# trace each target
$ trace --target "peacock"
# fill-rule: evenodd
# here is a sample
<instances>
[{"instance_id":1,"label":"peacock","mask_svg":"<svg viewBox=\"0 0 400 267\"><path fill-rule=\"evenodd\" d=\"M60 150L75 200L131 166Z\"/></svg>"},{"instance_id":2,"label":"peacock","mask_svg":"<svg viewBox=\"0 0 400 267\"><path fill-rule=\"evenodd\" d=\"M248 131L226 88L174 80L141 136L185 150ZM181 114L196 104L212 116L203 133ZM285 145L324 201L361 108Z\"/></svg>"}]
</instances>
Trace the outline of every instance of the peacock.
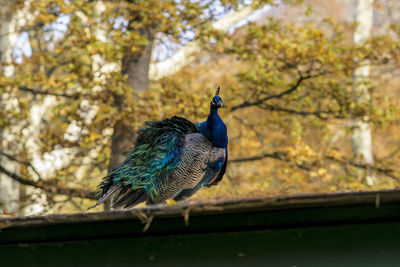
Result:
<instances>
[{"instance_id":1,"label":"peacock","mask_svg":"<svg viewBox=\"0 0 400 267\"><path fill-rule=\"evenodd\" d=\"M222 107L222 100L219 95L220 89L219 86L210 104L210 112L206 121L198 123L193 123L184 118L176 116L159 121L145 122L146 127L138 131L136 141L133 149L121 166L111 171L99 185L99 200L92 208L103 203L113 196L112 208L130 208L144 201L148 205L164 204L169 198L177 201L185 199L191 196L204 186L208 187L219 184L226 170L228 158L228 139L226 126L218 114L218 109Z\"/></svg>"}]
</instances>

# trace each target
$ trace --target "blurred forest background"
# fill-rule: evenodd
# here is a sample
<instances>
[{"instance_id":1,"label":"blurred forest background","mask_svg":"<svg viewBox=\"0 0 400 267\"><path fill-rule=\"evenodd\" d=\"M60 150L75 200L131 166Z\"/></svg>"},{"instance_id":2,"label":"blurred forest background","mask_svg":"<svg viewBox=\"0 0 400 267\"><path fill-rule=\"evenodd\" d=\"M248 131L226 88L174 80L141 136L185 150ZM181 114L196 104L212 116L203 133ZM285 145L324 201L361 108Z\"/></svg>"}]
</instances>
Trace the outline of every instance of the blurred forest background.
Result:
<instances>
[{"instance_id":1,"label":"blurred forest background","mask_svg":"<svg viewBox=\"0 0 400 267\"><path fill-rule=\"evenodd\" d=\"M300 1L180 0L78 1L58 0L16 1L0 0L0 205L7 212L22 215L85 211L88 206L94 203L96 186L109 170L119 165L133 146L136 132L148 120L158 120L175 115L186 117L194 122L206 120L209 110L209 103L219 84L225 108L219 111L228 128L230 160L225 178L218 186L202 190L189 201L205 201L295 194L390 189L400 185L400 2L396 0L308 0Z\"/></svg>"}]
</instances>

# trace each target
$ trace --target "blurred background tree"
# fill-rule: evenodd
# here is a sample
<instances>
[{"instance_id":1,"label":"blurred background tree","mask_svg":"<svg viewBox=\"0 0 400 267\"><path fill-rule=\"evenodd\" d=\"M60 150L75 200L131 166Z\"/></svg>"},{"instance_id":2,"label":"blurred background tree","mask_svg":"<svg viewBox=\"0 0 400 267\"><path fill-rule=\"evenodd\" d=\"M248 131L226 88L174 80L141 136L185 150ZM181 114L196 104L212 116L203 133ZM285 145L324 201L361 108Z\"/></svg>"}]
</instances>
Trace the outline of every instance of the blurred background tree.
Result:
<instances>
[{"instance_id":1,"label":"blurred background tree","mask_svg":"<svg viewBox=\"0 0 400 267\"><path fill-rule=\"evenodd\" d=\"M400 180L399 157L399 66L400 53L399 40L400 5L394 1L371 1L371 28L361 42L352 41L364 22L357 20L359 1L348 0L326 1L309 0L305 1L138 1L2 1L0 48L1 131L0 192L13 192L0 195L1 204L15 213L28 214L83 211L93 202L96 185L108 170L118 166L132 147L136 131L147 120L157 120L176 115L200 122L206 118L212 93L219 84L226 109L220 112L228 127L230 160L226 177L217 187L202 190L189 201L200 201L290 194L383 189L396 188ZM355 127L358 120L367 123L372 142L369 148L372 161L352 150L352 140L361 127ZM368 79L357 79L355 73L367 65L369 70ZM360 102L358 85L366 96Z\"/></svg>"}]
</instances>

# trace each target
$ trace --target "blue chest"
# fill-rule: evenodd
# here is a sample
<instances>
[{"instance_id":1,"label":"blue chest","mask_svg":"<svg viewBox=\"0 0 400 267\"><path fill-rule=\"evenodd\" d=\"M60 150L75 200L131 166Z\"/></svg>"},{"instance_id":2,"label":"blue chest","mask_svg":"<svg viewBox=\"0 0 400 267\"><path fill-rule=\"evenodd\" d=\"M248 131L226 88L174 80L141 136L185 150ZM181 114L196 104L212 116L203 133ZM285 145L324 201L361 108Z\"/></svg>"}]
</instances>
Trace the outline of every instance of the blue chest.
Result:
<instances>
[{"instance_id":1,"label":"blue chest","mask_svg":"<svg viewBox=\"0 0 400 267\"><path fill-rule=\"evenodd\" d=\"M213 111L211 111L209 116L208 117L207 121L201 123L199 131L217 147L222 148L227 148L228 141L227 130L226 126L222 120L219 116L217 112Z\"/></svg>"}]
</instances>

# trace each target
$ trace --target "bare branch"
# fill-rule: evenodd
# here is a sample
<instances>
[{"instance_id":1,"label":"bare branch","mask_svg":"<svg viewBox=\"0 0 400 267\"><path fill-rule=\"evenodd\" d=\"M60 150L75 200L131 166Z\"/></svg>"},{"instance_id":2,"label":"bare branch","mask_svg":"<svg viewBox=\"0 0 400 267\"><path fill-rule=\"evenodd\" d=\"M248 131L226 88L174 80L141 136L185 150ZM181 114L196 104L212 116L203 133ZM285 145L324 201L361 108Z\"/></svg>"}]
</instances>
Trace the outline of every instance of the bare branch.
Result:
<instances>
[{"instance_id":1,"label":"bare branch","mask_svg":"<svg viewBox=\"0 0 400 267\"><path fill-rule=\"evenodd\" d=\"M252 102L245 102L236 106L234 106L229 110L234 111L238 109L245 108L252 106L256 106L262 104L268 100L280 98L293 92L297 90L303 81L308 79L315 78L322 75L328 73L323 71L313 75L309 74L308 74L305 76L302 75L300 71L298 71L299 73L299 77L295 83L288 89L277 94L273 95L269 95L262 98L256 101ZM305 72L309 73L309 71Z\"/></svg>"},{"instance_id":2,"label":"bare branch","mask_svg":"<svg viewBox=\"0 0 400 267\"><path fill-rule=\"evenodd\" d=\"M234 115L233 116L234 120L235 119L241 124L253 131L259 140L259 141L262 145L266 144L264 142L262 133L259 132L255 127L238 116Z\"/></svg>"},{"instance_id":3,"label":"bare branch","mask_svg":"<svg viewBox=\"0 0 400 267\"><path fill-rule=\"evenodd\" d=\"M253 106L259 105L266 101L270 100L271 99L284 97L282 96L289 94L297 89L300 85L303 80L303 77L300 76L294 85L292 86L288 89L278 94L272 95L267 96L260 99L256 101L252 102L245 102L231 108L231 111L235 111L235 110L248 107Z\"/></svg>"},{"instance_id":4,"label":"bare branch","mask_svg":"<svg viewBox=\"0 0 400 267\"><path fill-rule=\"evenodd\" d=\"M308 171L312 170L311 169L310 167L307 167L303 164L298 164L293 162L288 159L286 153L284 152L275 152L271 153L266 153L259 155L248 157L229 160L229 163L239 163L252 161L256 161L261 160L265 158L272 158L289 163L293 163L299 168Z\"/></svg>"},{"instance_id":5,"label":"bare branch","mask_svg":"<svg viewBox=\"0 0 400 267\"><path fill-rule=\"evenodd\" d=\"M233 163L238 163L256 161L261 160L267 158L271 158L286 162L295 164L299 168L308 171L312 170L310 166L316 165L311 163L309 164L298 164L293 162L287 158L286 153L277 151L279 152L267 153L259 155L248 157L233 159L228 162ZM325 159L333 161L340 164L344 166L348 166L349 165L360 169L371 170L380 173L389 177L399 182L400 182L400 177L393 174L395 170L371 166L367 164L362 164L356 163L349 159L338 159L332 156L325 156Z\"/></svg>"},{"instance_id":6,"label":"bare branch","mask_svg":"<svg viewBox=\"0 0 400 267\"><path fill-rule=\"evenodd\" d=\"M31 88L25 87L19 87L19 90L29 92L35 95L50 95L63 97L76 99L79 98L79 95L76 94L76 95L63 94L53 93L45 91L36 90Z\"/></svg>"},{"instance_id":7,"label":"bare branch","mask_svg":"<svg viewBox=\"0 0 400 267\"><path fill-rule=\"evenodd\" d=\"M0 151L0 155L2 155L8 158L8 159L16 162L27 166L31 168L32 170L37 176L41 181L42 179L42 178L38 171L36 169L31 163L18 160L18 159L2 151Z\"/></svg>"},{"instance_id":8,"label":"bare branch","mask_svg":"<svg viewBox=\"0 0 400 267\"><path fill-rule=\"evenodd\" d=\"M64 187L57 184L57 183L40 180L36 182L22 177L5 169L1 164L0 167L0 172L17 181L22 184L33 187L38 188L48 193L65 195L73 197L85 198L88 199L97 200L95 193L80 189L76 189Z\"/></svg>"},{"instance_id":9,"label":"bare branch","mask_svg":"<svg viewBox=\"0 0 400 267\"><path fill-rule=\"evenodd\" d=\"M309 111L295 110L292 109L275 106L270 105L266 104L262 104L259 108L266 109L272 111L282 112L304 116L314 116L322 120L327 120L330 115L335 118L340 119L346 118L342 115L340 115L334 114L334 111L317 111L313 112Z\"/></svg>"},{"instance_id":10,"label":"bare branch","mask_svg":"<svg viewBox=\"0 0 400 267\"><path fill-rule=\"evenodd\" d=\"M339 159L332 156L326 156L325 158L332 161L339 163L343 165L350 165L357 168L368 170L372 170L376 172L380 173L392 178L397 181L400 182L400 178L396 176L393 174L394 170L392 169L386 169L378 167L375 167L368 164L362 164L356 163L349 159Z\"/></svg>"}]
</instances>

